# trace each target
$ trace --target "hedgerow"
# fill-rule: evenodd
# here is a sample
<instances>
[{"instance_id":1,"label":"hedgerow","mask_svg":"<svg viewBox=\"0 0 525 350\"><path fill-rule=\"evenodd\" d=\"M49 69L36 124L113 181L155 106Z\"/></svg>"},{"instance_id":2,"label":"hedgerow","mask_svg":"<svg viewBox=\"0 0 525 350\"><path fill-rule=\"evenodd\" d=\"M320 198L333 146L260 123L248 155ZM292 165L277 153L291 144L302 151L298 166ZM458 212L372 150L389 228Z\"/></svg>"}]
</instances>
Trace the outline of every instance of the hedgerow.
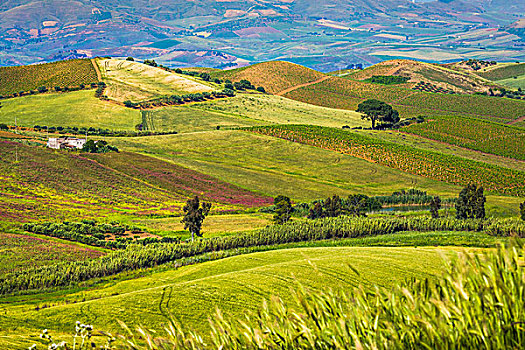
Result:
<instances>
[{"instance_id":1,"label":"hedgerow","mask_svg":"<svg viewBox=\"0 0 525 350\"><path fill-rule=\"evenodd\" d=\"M115 251L99 259L80 262L65 263L17 272L0 278L0 294L73 285L79 282L117 274L121 272L153 267L161 264L210 252L242 248L298 242L389 234L404 231L476 231L501 236L516 236L525 237L525 223L515 220L477 220L437 219L423 218L374 220L361 218L340 217L301 222L294 222L283 225L270 226L259 231L235 236L216 237L191 243L173 244L151 244L146 246L130 245L126 249Z\"/></svg>"}]
</instances>

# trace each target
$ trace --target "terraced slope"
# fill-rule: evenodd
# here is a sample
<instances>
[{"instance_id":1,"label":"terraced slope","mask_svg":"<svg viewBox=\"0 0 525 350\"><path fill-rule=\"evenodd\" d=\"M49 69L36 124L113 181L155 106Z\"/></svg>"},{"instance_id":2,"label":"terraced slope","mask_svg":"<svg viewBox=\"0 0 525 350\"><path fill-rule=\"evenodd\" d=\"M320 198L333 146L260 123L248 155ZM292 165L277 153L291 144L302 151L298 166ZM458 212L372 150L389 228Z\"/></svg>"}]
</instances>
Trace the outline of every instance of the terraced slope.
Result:
<instances>
[{"instance_id":1,"label":"terraced slope","mask_svg":"<svg viewBox=\"0 0 525 350\"><path fill-rule=\"evenodd\" d=\"M159 68L150 66L137 62L112 59L97 60L103 79L108 85L105 94L111 99L121 102L128 100L138 102L150 99L154 97L165 95L182 95L190 93L205 92L209 92L215 90L211 85L205 84L202 80L169 72Z\"/></svg>"},{"instance_id":2,"label":"terraced slope","mask_svg":"<svg viewBox=\"0 0 525 350\"><path fill-rule=\"evenodd\" d=\"M44 86L50 89L56 86L64 87L73 86L78 86L81 84L87 85L98 82L97 74L90 59L76 59L50 63L26 66L4 67L0 67L0 95L6 96L14 93L25 92Z\"/></svg>"},{"instance_id":3,"label":"terraced slope","mask_svg":"<svg viewBox=\"0 0 525 350\"><path fill-rule=\"evenodd\" d=\"M356 71L346 76L352 79L363 80L370 78L375 75L380 76L400 76L410 78L408 87L414 87L417 83L424 82L443 89L460 93L486 92L492 84L474 74L470 74L453 70L439 65L410 60L389 60L377 64L360 71Z\"/></svg>"},{"instance_id":4,"label":"terraced slope","mask_svg":"<svg viewBox=\"0 0 525 350\"><path fill-rule=\"evenodd\" d=\"M277 94L290 88L320 80L326 76L325 74L299 65L283 61L274 61L270 62L265 62L242 68L211 73L213 78L228 79L235 82L245 79L249 81L256 86L263 86L268 93Z\"/></svg>"}]
</instances>

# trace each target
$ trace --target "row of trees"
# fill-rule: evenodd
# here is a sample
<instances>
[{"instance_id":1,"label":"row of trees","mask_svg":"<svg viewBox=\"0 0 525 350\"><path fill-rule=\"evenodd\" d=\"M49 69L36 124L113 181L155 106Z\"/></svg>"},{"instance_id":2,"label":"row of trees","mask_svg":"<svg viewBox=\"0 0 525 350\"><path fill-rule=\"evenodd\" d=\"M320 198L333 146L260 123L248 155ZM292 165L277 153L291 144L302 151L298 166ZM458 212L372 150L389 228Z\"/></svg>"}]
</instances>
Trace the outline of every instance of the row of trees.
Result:
<instances>
[{"instance_id":1,"label":"row of trees","mask_svg":"<svg viewBox=\"0 0 525 350\"><path fill-rule=\"evenodd\" d=\"M125 137L148 136L156 135L177 134L177 131L142 131L114 130L90 127L84 127L68 126L64 127L60 126L44 126L36 125L32 128L38 132L46 132L53 133L57 132L60 134L87 135L91 135L109 137ZM0 130L2 128L0 123Z\"/></svg>"},{"instance_id":2,"label":"row of trees","mask_svg":"<svg viewBox=\"0 0 525 350\"><path fill-rule=\"evenodd\" d=\"M307 218L314 220L319 218L336 217L343 215L361 217L365 217L367 212L376 211L382 209L382 203L379 199L383 200L389 204L395 204L399 203L406 204L410 203L425 204L429 205L432 218L440 218L439 211L442 207L442 199L438 196L429 196L426 192L413 189L407 191L395 192L390 196L369 197L362 194L357 194L349 195L347 199L343 199L336 195L321 201L315 201L310 205ZM457 199L448 202L456 202L455 206L457 219L485 219L486 215L485 210L486 197L482 186L478 187L474 184L468 184L460 193ZM288 222L296 210L292 205L290 198L279 194L274 200L273 213L273 222L277 224L282 224ZM520 214L522 219L525 220L525 202L520 205ZM402 202L395 202L395 197L401 198Z\"/></svg>"},{"instance_id":3,"label":"row of trees","mask_svg":"<svg viewBox=\"0 0 525 350\"><path fill-rule=\"evenodd\" d=\"M204 92L200 93L194 93L182 95L163 96L147 101L137 103L130 100L123 101L125 107L138 109L139 108L149 108L157 106L168 105L178 105L191 102L199 102L217 98L231 97L235 96L235 92L230 89L225 89L221 91Z\"/></svg>"},{"instance_id":4,"label":"row of trees","mask_svg":"<svg viewBox=\"0 0 525 350\"><path fill-rule=\"evenodd\" d=\"M82 149L83 152L92 153L98 153L119 152L118 148L114 146L109 145L105 140L93 141L95 140L88 140L84 145Z\"/></svg>"}]
</instances>

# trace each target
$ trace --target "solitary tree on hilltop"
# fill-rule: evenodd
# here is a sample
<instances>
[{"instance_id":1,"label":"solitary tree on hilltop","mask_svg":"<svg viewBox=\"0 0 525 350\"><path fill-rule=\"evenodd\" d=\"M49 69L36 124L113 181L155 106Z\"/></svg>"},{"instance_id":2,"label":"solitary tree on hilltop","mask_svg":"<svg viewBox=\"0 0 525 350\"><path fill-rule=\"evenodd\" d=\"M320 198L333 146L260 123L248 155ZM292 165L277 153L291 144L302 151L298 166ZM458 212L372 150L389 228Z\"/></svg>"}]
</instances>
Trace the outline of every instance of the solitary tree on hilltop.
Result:
<instances>
[{"instance_id":1,"label":"solitary tree on hilltop","mask_svg":"<svg viewBox=\"0 0 525 350\"><path fill-rule=\"evenodd\" d=\"M191 233L192 243L194 240L194 236L202 237L201 228L202 228L202 224L206 216L208 215L212 205L209 203L202 202L202 206L201 204L198 195L193 198L188 200L186 204L183 209L185 214L181 222L184 223L184 229L188 229Z\"/></svg>"},{"instance_id":2,"label":"solitary tree on hilltop","mask_svg":"<svg viewBox=\"0 0 525 350\"><path fill-rule=\"evenodd\" d=\"M376 123L380 121L388 123L395 123L399 121L399 113L395 110L389 105L384 102L374 99L369 99L359 104L356 112L363 113L362 119L367 119L371 120L372 124L372 129L376 129Z\"/></svg>"}]
</instances>

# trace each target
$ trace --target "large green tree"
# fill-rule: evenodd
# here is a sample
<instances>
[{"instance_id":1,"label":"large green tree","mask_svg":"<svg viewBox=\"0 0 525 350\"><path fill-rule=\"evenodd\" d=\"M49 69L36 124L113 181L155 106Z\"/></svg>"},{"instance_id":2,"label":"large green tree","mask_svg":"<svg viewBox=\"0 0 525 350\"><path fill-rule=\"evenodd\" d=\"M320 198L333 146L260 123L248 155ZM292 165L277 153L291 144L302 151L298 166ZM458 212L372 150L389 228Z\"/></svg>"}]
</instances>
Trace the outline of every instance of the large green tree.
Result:
<instances>
[{"instance_id":1,"label":"large green tree","mask_svg":"<svg viewBox=\"0 0 525 350\"><path fill-rule=\"evenodd\" d=\"M274 198L274 208L275 206L273 220L277 224L283 224L289 221L291 217L291 214L293 211L290 198L282 195L280 195Z\"/></svg>"},{"instance_id":2,"label":"large green tree","mask_svg":"<svg viewBox=\"0 0 525 350\"><path fill-rule=\"evenodd\" d=\"M439 196L436 196L431 200L430 205L430 211L432 218L436 218L435 219L439 218L439 210L441 207L441 200Z\"/></svg>"},{"instance_id":3,"label":"large green tree","mask_svg":"<svg viewBox=\"0 0 525 350\"><path fill-rule=\"evenodd\" d=\"M318 219L324 217L324 213L323 206L321 203L322 202L316 202L310 209L307 217L310 219Z\"/></svg>"},{"instance_id":4,"label":"large green tree","mask_svg":"<svg viewBox=\"0 0 525 350\"><path fill-rule=\"evenodd\" d=\"M459 219L468 219L472 218L483 219L485 218L485 205L486 199L483 187L479 187L474 184L468 184L460 193L458 199L456 203L456 217Z\"/></svg>"},{"instance_id":5,"label":"large green tree","mask_svg":"<svg viewBox=\"0 0 525 350\"><path fill-rule=\"evenodd\" d=\"M185 206L183 207L184 215L183 219L180 222L184 224L184 228L190 231L192 240L193 243L195 236L202 237L201 228L202 228L202 224L206 216L208 215L211 208L211 203L202 202L202 205L197 195L193 198L189 198Z\"/></svg>"},{"instance_id":6,"label":"large green tree","mask_svg":"<svg viewBox=\"0 0 525 350\"><path fill-rule=\"evenodd\" d=\"M342 201L340 197L336 195L333 195L335 196L330 197L325 200L323 204L324 214L327 217L337 217L343 214L344 213L344 209Z\"/></svg>"},{"instance_id":7,"label":"large green tree","mask_svg":"<svg viewBox=\"0 0 525 350\"><path fill-rule=\"evenodd\" d=\"M370 206L370 199L368 196L361 194L354 194L348 196L347 206L347 210L350 215L357 216L366 216L366 213Z\"/></svg>"},{"instance_id":8,"label":"large green tree","mask_svg":"<svg viewBox=\"0 0 525 350\"><path fill-rule=\"evenodd\" d=\"M399 122L399 113L386 103L375 99L369 99L359 104L358 107L357 112L364 114L361 119L369 119L372 124L372 129L375 129L378 121L379 121L385 124L393 124Z\"/></svg>"}]
</instances>

